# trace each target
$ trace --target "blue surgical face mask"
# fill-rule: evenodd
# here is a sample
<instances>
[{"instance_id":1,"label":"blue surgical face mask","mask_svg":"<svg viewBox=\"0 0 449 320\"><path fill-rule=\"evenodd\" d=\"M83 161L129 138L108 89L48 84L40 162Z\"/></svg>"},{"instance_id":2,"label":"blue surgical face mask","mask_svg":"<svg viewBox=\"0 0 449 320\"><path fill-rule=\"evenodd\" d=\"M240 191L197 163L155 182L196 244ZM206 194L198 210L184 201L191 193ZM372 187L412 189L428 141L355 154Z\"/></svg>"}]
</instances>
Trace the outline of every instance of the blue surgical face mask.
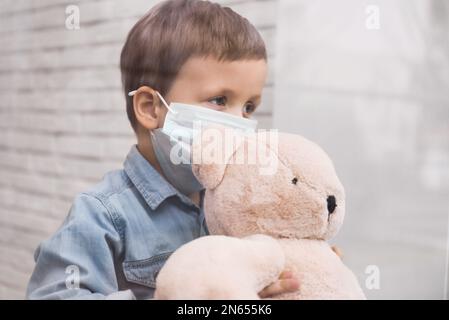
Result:
<instances>
[{"instance_id":1,"label":"blue surgical face mask","mask_svg":"<svg viewBox=\"0 0 449 320\"><path fill-rule=\"evenodd\" d=\"M162 96L157 92L155 92L168 110L162 128L155 129L150 131L150 135L154 151L166 179L177 189L182 193L186 195L190 195L203 189L203 187L196 178L192 172L191 159L191 150L194 137L199 134L198 128L218 125L244 132L255 132L257 125L257 121L206 108L204 107L179 103L171 103L168 105ZM136 92L133 91L128 94L132 95Z\"/></svg>"}]
</instances>

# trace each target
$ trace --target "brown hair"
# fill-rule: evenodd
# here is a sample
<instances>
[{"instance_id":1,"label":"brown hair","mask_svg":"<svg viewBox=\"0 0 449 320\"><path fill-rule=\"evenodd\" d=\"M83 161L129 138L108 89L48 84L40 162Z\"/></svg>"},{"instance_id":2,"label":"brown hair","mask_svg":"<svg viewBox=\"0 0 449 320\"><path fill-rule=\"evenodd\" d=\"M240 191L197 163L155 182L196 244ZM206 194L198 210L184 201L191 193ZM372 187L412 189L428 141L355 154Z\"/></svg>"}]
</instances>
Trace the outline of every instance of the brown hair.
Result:
<instances>
[{"instance_id":1,"label":"brown hair","mask_svg":"<svg viewBox=\"0 0 449 320\"><path fill-rule=\"evenodd\" d=\"M132 97L128 97L128 92L137 89L144 84L158 91L163 95L167 94L173 82L184 63L191 57L213 57L220 61L233 61L243 59L267 59L264 41L254 26L245 18L236 13L231 9L209 1L193 0L167 0L156 5L135 24L129 33L121 53L120 64L123 87L126 99L127 114L133 128L136 129L136 118L134 113Z\"/></svg>"}]
</instances>

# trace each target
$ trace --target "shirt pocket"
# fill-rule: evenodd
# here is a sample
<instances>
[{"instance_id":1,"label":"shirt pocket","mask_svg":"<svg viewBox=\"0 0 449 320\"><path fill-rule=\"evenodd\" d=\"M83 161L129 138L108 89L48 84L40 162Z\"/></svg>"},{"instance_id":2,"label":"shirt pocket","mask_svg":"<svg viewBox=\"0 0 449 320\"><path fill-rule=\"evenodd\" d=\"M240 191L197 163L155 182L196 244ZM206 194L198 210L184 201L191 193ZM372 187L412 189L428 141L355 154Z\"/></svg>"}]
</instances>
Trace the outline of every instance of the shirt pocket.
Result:
<instances>
[{"instance_id":1,"label":"shirt pocket","mask_svg":"<svg viewBox=\"0 0 449 320\"><path fill-rule=\"evenodd\" d=\"M125 276L128 282L134 283L152 288L156 288L156 277L168 258L172 254L173 250L169 252L161 253L146 259L134 261L127 261L123 262L123 268Z\"/></svg>"}]
</instances>

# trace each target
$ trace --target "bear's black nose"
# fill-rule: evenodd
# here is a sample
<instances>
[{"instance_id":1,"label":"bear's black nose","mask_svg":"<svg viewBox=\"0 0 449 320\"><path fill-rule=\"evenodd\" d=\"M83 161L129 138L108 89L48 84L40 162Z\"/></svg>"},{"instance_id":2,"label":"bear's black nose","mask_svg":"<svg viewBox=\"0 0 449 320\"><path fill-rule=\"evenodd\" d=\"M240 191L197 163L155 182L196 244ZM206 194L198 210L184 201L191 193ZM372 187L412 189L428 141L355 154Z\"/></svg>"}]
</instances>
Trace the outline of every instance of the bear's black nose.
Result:
<instances>
[{"instance_id":1,"label":"bear's black nose","mask_svg":"<svg viewBox=\"0 0 449 320\"><path fill-rule=\"evenodd\" d=\"M337 207L336 200L335 196L331 195L327 197L327 207L329 215L333 213L334 212L336 207Z\"/></svg>"}]
</instances>

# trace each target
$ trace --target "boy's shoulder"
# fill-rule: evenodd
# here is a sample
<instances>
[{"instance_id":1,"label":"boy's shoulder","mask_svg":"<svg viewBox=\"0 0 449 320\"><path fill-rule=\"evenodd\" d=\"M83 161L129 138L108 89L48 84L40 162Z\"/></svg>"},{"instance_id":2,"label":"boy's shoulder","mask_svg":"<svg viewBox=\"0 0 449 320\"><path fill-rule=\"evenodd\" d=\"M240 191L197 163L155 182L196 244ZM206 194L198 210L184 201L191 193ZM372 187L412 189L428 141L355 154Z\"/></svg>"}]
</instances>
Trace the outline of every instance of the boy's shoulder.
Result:
<instances>
[{"instance_id":1,"label":"boy's shoulder","mask_svg":"<svg viewBox=\"0 0 449 320\"><path fill-rule=\"evenodd\" d=\"M107 222L108 221L114 225L122 224L123 216L121 210L117 210L117 203L125 202L132 204L134 200L133 197L134 192L125 192L134 186L123 169L118 169L106 173L99 182L76 195L73 202L68 217L67 215L66 223L70 221L77 221L80 223L93 220Z\"/></svg>"},{"instance_id":2,"label":"boy's shoulder","mask_svg":"<svg viewBox=\"0 0 449 320\"><path fill-rule=\"evenodd\" d=\"M83 194L92 196L93 197L101 199L105 199L115 194L119 194L128 189L133 187L133 185L126 173L124 169L118 169L109 172L105 174L99 182L85 190Z\"/></svg>"}]
</instances>

